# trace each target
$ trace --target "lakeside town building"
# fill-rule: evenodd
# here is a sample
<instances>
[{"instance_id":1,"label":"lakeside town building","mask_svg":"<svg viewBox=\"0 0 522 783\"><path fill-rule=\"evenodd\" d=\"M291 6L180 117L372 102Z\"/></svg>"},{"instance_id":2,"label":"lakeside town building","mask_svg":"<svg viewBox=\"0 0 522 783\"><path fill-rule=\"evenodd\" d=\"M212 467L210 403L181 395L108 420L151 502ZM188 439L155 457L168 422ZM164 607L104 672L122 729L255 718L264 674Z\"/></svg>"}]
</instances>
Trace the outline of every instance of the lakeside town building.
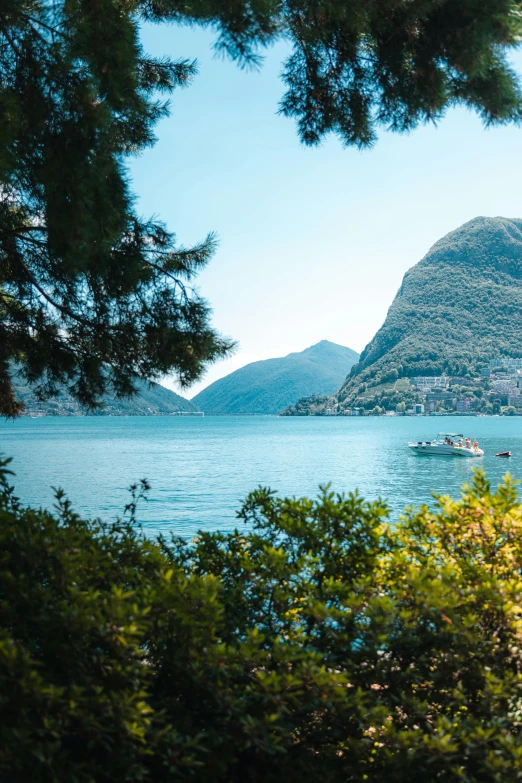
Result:
<instances>
[{"instance_id":1,"label":"lakeside town building","mask_svg":"<svg viewBox=\"0 0 522 783\"><path fill-rule=\"evenodd\" d=\"M410 378L410 383L421 390L427 390L431 391L432 388L446 388L449 384L450 378L444 375L442 376L419 376Z\"/></svg>"},{"instance_id":2,"label":"lakeside town building","mask_svg":"<svg viewBox=\"0 0 522 783\"><path fill-rule=\"evenodd\" d=\"M500 412L507 407L515 408L515 412L522 414L522 357L498 357L491 360L486 368L480 369L480 377L442 375L409 377L409 383L416 396L416 401L405 410L404 403L397 404L397 410L388 408L385 403L382 412L389 416L403 412L410 415L451 412L462 414L485 411L485 403L488 411ZM363 416L373 413L370 404L375 405L375 397L371 395L361 398L359 404L364 398L365 406L340 409L338 405L326 409L323 414L328 416L337 415ZM377 402L382 405L382 399L378 397Z\"/></svg>"},{"instance_id":3,"label":"lakeside town building","mask_svg":"<svg viewBox=\"0 0 522 783\"><path fill-rule=\"evenodd\" d=\"M505 368L512 371L522 370L522 358L502 357L498 357L489 361L489 367L490 371L495 371L496 369Z\"/></svg>"},{"instance_id":4,"label":"lakeside town building","mask_svg":"<svg viewBox=\"0 0 522 783\"><path fill-rule=\"evenodd\" d=\"M459 413L468 413L474 411L479 404L480 395L467 395L463 397L454 393L454 387L477 387L477 379L468 377L442 375L440 376L418 376L410 378L410 382L413 388L422 395L426 412L435 412L442 408L448 411L455 411ZM481 380L490 380L484 391L483 397L494 404L512 406L518 410L522 410L522 357L497 357L489 361L488 366L480 371Z\"/></svg>"}]
</instances>

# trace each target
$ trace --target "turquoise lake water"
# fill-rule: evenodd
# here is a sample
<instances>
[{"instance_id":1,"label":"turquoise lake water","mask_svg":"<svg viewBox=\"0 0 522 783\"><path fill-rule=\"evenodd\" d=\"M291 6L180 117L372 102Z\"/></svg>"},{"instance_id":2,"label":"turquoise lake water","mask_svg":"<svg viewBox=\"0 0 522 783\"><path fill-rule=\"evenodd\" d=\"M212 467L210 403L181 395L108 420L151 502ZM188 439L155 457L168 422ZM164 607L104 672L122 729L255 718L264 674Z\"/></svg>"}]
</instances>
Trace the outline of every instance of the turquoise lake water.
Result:
<instances>
[{"instance_id":1,"label":"turquoise lake water","mask_svg":"<svg viewBox=\"0 0 522 783\"><path fill-rule=\"evenodd\" d=\"M0 453L14 457L15 485L19 497L26 503L51 507L53 502L52 486L63 486L78 512L111 518L120 514L128 498L127 486L143 477L152 484L149 502L140 506L139 517L147 533L163 532L191 536L199 529L232 529L236 524L235 513L246 494L258 485L269 486L282 495L316 495L320 483L331 482L334 491L346 492L358 489L366 498L384 497L396 517L406 505L430 502L432 490L457 497L460 486L471 478L473 467L482 464L496 485L508 469L515 478L522 479L522 417L468 417L290 418L270 416L244 417L106 417L21 419L0 424ZM477 438L487 454L481 459L435 458L414 456L405 445L411 440L429 439L442 430L463 432ZM512 459L495 458L495 452L512 450Z\"/></svg>"}]
</instances>

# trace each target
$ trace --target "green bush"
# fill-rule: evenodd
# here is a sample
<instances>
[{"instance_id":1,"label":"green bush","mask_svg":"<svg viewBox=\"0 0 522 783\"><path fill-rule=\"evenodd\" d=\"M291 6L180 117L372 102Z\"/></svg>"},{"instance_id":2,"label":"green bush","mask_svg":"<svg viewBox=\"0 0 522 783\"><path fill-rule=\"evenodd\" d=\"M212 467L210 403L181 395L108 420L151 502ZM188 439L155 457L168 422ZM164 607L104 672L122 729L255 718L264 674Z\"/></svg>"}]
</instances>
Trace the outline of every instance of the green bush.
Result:
<instances>
[{"instance_id":1,"label":"green bush","mask_svg":"<svg viewBox=\"0 0 522 783\"><path fill-rule=\"evenodd\" d=\"M439 497L437 510L408 510L399 524L389 525L383 502L366 503L357 495L335 496L325 487L317 500L278 498L263 488L250 494L239 514L244 528L229 534L203 533L191 544L180 539L149 541L136 530L137 487L125 521L112 525L81 520L59 492L55 514L22 507L8 487L4 462L0 498L0 779L15 783L117 781L314 781L516 781L522 768L522 510L510 478L494 493L480 471L458 502Z\"/></svg>"}]
</instances>

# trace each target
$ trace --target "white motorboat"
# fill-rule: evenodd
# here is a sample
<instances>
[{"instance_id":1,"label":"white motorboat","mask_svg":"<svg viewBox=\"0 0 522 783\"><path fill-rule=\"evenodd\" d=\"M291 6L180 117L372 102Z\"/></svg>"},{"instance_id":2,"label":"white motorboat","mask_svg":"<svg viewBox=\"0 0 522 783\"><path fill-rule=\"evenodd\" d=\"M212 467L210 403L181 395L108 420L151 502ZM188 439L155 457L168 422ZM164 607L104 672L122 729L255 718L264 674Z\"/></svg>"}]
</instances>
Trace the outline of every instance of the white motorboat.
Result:
<instances>
[{"instance_id":1,"label":"white motorboat","mask_svg":"<svg viewBox=\"0 0 522 783\"><path fill-rule=\"evenodd\" d=\"M477 447L467 447L463 435L456 433L444 433L440 433L436 438L430 441L420 441L407 444L416 454L422 455L441 456L472 457L471 458L481 457L485 454L483 450Z\"/></svg>"}]
</instances>

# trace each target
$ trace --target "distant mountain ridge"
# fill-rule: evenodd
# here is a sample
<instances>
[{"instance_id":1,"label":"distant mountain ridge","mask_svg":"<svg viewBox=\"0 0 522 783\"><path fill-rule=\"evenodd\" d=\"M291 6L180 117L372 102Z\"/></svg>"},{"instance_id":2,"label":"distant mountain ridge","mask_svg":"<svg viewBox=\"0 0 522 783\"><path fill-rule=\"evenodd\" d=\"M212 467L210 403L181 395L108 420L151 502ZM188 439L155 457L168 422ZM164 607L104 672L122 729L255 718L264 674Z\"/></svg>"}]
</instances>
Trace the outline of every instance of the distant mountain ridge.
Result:
<instances>
[{"instance_id":1,"label":"distant mountain ridge","mask_svg":"<svg viewBox=\"0 0 522 783\"><path fill-rule=\"evenodd\" d=\"M251 363L214 382L194 397L192 401L205 413L218 415L233 414L277 414L300 396L317 394L322 395L332 393L340 384L359 356L354 350L322 339L322 341L300 352L291 353L284 357L269 359Z\"/></svg>"},{"instance_id":2,"label":"distant mountain ridge","mask_svg":"<svg viewBox=\"0 0 522 783\"><path fill-rule=\"evenodd\" d=\"M366 347L337 392L314 404L314 413L336 405L339 411L357 404L360 394L368 397L369 391L398 379L406 379L416 376L435 376L442 375L476 377L489 360L499 355L522 356L522 219L477 217L451 232L434 244L425 257L406 273L383 325ZM306 413L307 402L300 400L294 409ZM400 389L400 381L394 389Z\"/></svg>"},{"instance_id":3,"label":"distant mountain ridge","mask_svg":"<svg viewBox=\"0 0 522 783\"><path fill-rule=\"evenodd\" d=\"M57 397L42 402L37 399L32 389L19 375L15 375L14 385L18 399L25 405L25 414L34 414L38 412L48 415L165 415L179 413L195 413L199 411L195 404L172 391L156 383L138 382L138 392L134 397L117 399L114 395L106 394L101 409L91 414L80 407L77 401L65 390L59 393Z\"/></svg>"}]
</instances>

